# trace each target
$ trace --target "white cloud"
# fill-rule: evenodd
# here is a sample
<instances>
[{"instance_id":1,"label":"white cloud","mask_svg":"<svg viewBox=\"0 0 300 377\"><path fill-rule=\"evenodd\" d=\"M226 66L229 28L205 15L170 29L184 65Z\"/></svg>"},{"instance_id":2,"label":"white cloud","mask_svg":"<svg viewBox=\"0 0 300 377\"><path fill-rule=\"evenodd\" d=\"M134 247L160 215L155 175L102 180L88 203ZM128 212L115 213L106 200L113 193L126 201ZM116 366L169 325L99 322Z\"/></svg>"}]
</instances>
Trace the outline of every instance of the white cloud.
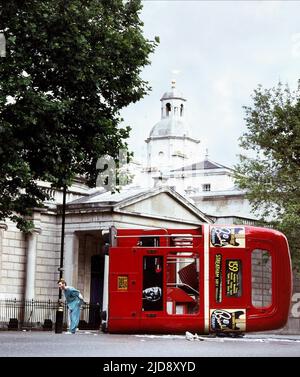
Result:
<instances>
[{"instance_id":1,"label":"white cloud","mask_svg":"<svg viewBox=\"0 0 300 377\"><path fill-rule=\"evenodd\" d=\"M300 32L299 32L291 35L291 44L292 42L291 50L291 54L293 58L300 58Z\"/></svg>"},{"instance_id":2,"label":"white cloud","mask_svg":"<svg viewBox=\"0 0 300 377\"><path fill-rule=\"evenodd\" d=\"M213 82L213 88L217 95L219 95L222 97L226 98L230 98L232 95L232 85L230 79L227 77L223 77Z\"/></svg>"},{"instance_id":3,"label":"white cloud","mask_svg":"<svg viewBox=\"0 0 300 377\"><path fill-rule=\"evenodd\" d=\"M257 18L272 17L273 17L279 14L282 8L283 2L284 1L274 0L266 0L264 1L261 0L257 1L247 1L243 2L246 10L251 16L256 16Z\"/></svg>"},{"instance_id":4,"label":"white cloud","mask_svg":"<svg viewBox=\"0 0 300 377\"><path fill-rule=\"evenodd\" d=\"M171 71L173 75L178 75L182 72L178 69L172 69L172 71Z\"/></svg>"}]
</instances>

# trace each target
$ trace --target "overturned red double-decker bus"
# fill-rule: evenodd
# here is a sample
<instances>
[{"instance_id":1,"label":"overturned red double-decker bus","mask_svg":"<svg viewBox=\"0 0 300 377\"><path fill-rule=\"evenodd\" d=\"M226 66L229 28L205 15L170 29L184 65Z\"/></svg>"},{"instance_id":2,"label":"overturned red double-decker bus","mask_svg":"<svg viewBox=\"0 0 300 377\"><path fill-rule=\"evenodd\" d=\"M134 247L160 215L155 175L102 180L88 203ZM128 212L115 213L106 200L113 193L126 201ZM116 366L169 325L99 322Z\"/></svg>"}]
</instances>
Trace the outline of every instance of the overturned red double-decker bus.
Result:
<instances>
[{"instance_id":1,"label":"overturned red double-decker bus","mask_svg":"<svg viewBox=\"0 0 300 377\"><path fill-rule=\"evenodd\" d=\"M195 332L199 334L218 333L240 333L278 329L284 326L288 318L292 287L292 278L290 254L286 237L278 231L266 228L238 225L227 226L204 224L197 229L111 229L110 237L111 241L106 263L109 272L106 277L107 296L103 313L102 330L112 333L174 333Z\"/></svg>"}]
</instances>

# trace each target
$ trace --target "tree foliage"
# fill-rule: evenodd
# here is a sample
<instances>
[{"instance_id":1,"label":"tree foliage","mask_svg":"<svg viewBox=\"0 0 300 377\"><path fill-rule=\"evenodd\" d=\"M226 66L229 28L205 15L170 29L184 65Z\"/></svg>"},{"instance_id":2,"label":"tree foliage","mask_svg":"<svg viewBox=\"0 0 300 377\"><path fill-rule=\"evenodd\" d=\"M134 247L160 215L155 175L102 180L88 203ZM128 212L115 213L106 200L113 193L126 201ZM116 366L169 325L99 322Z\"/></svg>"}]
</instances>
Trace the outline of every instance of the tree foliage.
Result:
<instances>
[{"instance_id":1,"label":"tree foliage","mask_svg":"<svg viewBox=\"0 0 300 377\"><path fill-rule=\"evenodd\" d=\"M288 86L284 86L280 83L272 89L264 89L260 86L254 91L252 107L245 107L247 131L240 139L240 145L248 152L248 156L241 155L239 164L236 168L236 181L240 188L246 189L248 197L255 211L262 215L262 220L269 222L287 235L291 248L295 268L299 269L300 253L300 243L299 239L300 229L300 81L298 87L294 92L290 90Z\"/></svg>"},{"instance_id":2,"label":"tree foliage","mask_svg":"<svg viewBox=\"0 0 300 377\"><path fill-rule=\"evenodd\" d=\"M141 68L150 63L149 54L154 51L158 39L151 41L144 38L142 31L143 24L140 19L141 0L124 1L120 0L0 0L0 33L4 33L6 41L6 57L0 59L0 220L9 217L18 222L20 229L26 225L25 216L31 213L31 208L40 206L48 196L46 191L37 184L38 180L48 181L56 188L69 185L75 175L84 175L90 185L94 185L97 177L96 162L99 157L107 154L116 159L119 149L127 149L125 140L129 135L130 127L120 128L120 110L128 105L141 99L150 89L147 83L140 78Z\"/></svg>"}]
</instances>

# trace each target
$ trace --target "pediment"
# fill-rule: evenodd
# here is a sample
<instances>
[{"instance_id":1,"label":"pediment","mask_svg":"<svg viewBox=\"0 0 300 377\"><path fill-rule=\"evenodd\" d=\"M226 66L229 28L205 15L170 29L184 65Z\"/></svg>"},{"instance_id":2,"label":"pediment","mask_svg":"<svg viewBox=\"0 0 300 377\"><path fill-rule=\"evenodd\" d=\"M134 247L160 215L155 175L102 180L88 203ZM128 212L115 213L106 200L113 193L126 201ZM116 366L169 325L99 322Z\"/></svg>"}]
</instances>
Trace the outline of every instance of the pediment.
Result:
<instances>
[{"instance_id":1,"label":"pediment","mask_svg":"<svg viewBox=\"0 0 300 377\"><path fill-rule=\"evenodd\" d=\"M200 222L206 222L205 217L197 208L190 205L182 201L174 195L170 194L170 192L159 192L157 194L145 197L139 198L132 203L124 203L118 206L118 209L127 213L138 214L142 215L159 217L176 219L185 221Z\"/></svg>"}]
</instances>

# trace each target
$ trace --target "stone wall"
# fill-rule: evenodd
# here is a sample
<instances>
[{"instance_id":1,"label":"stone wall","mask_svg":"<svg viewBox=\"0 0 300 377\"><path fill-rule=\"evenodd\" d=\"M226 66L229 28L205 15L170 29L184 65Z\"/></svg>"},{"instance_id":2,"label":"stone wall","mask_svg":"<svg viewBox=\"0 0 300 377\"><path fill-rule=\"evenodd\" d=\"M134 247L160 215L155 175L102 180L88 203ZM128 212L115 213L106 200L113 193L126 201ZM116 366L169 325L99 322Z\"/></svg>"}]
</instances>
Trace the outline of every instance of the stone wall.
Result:
<instances>
[{"instance_id":1,"label":"stone wall","mask_svg":"<svg viewBox=\"0 0 300 377\"><path fill-rule=\"evenodd\" d=\"M57 223L56 215L45 213L40 215L39 223L39 227L37 231L35 279L35 299L41 300L57 298L58 293L56 282L59 276L58 270L60 254L60 228ZM24 299L26 282L26 274L28 239L31 235L26 235L18 230L13 222L6 221L7 228L0 230L2 234L0 238L0 299L16 298L17 300Z\"/></svg>"},{"instance_id":2,"label":"stone wall","mask_svg":"<svg viewBox=\"0 0 300 377\"><path fill-rule=\"evenodd\" d=\"M61 244L60 246L61 226L61 221L57 219L57 216L45 214L41 216L41 233L38 235L37 244L36 279L36 299L44 300L48 299L52 300L58 298L58 289L56 284L59 277L59 273L58 268L60 264L60 252Z\"/></svg>"},{"instance_id":3,"label":"stone wall","mask_svg":"<svg viewBox=\"0 0 300 377\"><path fill-rule=\"evenodd\" d=\"M287 325L281 331L281 332L291 334L300 334L300 275L295 273L294 275L293 288L293 292L291 306L289 319Z\"/></svg>"},{"instance_id":4,"label":"stone wall","mask_svg":"<svg viewBox=\"0 0 300 377\"><path fill-rule=\"evenodd\" d=\"M0 299L9 298L15 298L19 299L23 298L24 293L25 281L26 259L26 236L17 229L13 223L7 222L7 227L1 229L2 237L1 235L0 256Z\"/></svg>"}]
</instances>

